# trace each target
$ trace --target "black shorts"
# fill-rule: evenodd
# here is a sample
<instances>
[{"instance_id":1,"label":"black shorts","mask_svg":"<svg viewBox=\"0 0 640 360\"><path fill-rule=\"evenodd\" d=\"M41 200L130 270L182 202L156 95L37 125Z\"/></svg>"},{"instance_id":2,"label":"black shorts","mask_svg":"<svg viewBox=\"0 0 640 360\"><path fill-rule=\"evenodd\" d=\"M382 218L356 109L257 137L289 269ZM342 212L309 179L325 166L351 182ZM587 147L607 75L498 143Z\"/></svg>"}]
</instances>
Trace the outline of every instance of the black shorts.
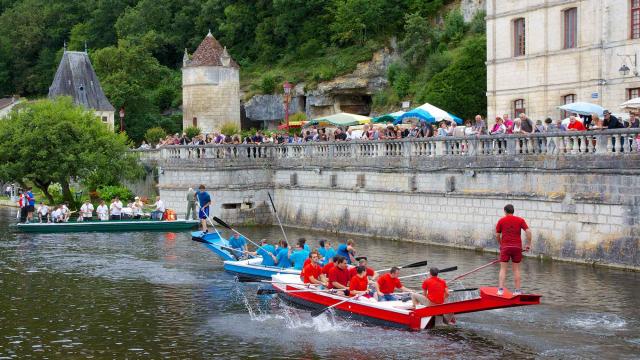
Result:
<instances>
[{"instance_id":1,"label":"black shorts","mask_svg":"<svg viewBox=\"0 0 640 360\"><path fill-rule=\"evenodd\" d=\"M27 205L26 207L26 211L29 212L34 212L35 210L34 206L32 205Z\"/></svg>"}]
</instances>

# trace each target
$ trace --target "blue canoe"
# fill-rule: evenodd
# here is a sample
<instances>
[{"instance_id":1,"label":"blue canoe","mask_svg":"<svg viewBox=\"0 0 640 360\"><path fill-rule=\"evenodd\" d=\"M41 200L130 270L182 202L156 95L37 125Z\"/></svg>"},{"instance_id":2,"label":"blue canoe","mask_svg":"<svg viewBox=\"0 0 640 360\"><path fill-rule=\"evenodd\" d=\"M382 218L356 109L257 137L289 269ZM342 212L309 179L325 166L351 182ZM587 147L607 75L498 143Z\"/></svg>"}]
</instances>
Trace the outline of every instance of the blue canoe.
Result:
<instances>
[{"instance_id":1,"label":"blue canoe","mask_svg":"<svg viewBox=\"0 0 640 360\"><path fill-rule=\"evenodd\" d=\"M192 239L199 242L212 251L222 259L224 263L224 270L239 277L242 280L259 280L266 279L270 280L273 275L284 274L300 275L301 271L293 268L282 268L274 266L268 266L262 265L262 257L258 256L247 260L237 260L231 252L231 251L224 248L230 246L228 240L222 238L216 233L204 233L201 231L192 232Z\"/></svg>"}]
</instances>

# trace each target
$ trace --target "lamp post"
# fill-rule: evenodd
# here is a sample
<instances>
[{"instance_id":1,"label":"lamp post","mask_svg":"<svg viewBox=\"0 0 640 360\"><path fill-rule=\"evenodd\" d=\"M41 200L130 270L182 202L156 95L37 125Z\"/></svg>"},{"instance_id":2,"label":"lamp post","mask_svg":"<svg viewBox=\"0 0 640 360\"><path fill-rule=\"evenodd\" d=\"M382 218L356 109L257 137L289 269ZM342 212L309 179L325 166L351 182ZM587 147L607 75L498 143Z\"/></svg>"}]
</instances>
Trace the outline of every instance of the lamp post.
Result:
<instances>
[{"instance_id":1,"label":"lamp post","mask_svg":"<svg viewBox=\"0 0 640 360\"><path fill-rule=\"evenodd\" d=\"M289 107L291 92L293 85L287 81L285 81L283 85L284 93L285 118L286 125L287 129L288 132L289 130Z\"/></svg>"},{"instance_id":2,"label":"lamp post","mask_svg":"<svg viewBox=\"0 0 640 360\"><path fill-rule=\"evenodd\" d=\"M123 132L124 128L124 125L123 120L125 116L125 111L124 107L121 107L119 111L120 123L120 132Z\"/></svg>"},{"instance_id":3,"label":"lamp post","mask_svg":"<svg viewBox=\"0 0 640 360\"><path fill-rule=\"evenodd\" d=\"M640 76L640 72L638 70L637 58L637 54L627 55L629 54L616 54L621 58L625 59L625 61L621 67L619 68L619 72L621 76L626 76L630 73L631 69L626 64L626 59L627 60L629 60L632 66L633 70L633 75L636 76Z\"/></svg>"}]
</instances>

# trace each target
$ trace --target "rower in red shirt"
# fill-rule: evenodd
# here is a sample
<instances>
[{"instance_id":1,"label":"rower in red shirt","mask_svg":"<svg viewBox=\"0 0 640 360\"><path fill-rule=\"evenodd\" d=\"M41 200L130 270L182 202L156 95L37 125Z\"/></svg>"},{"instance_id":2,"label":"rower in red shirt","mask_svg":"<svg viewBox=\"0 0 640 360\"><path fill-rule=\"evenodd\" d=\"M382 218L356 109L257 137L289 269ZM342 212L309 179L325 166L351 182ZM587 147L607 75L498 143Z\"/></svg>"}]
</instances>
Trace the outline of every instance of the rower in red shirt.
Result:
<instances>
[{"instance_id":1,"label":"rower in red shirt","mask_svg":"<svg viewBox=\"0 0 640 360\"><path fill-rule=\"evenodd\" d=\"M346 258L341 256L336 256L335 265L329 272L329 289L340 289L345 290L345 295L349 294L348 293L349 285L349 272L347 266Z\"/></svg>"},{"instance_id":2,"label":"rower in red shirt","mask_svg":"<svg viewBox=\"0 0 640 360\"><path fill-rule=\"evenodd\" d=\"M415 293L411 295L414 307L420 304L428 306L439 305L444 303L448 297L449 293L446 281L438 277L439 269L434 267L430 269L430 277L422 283L423 294L419 294Z\"/></svg>"},{"instance_id":3,"label":"rower in red shirt","mask_svg":"<svg viewBox=\"0 0 640 360\"><path fill-rule=\"evenodd\" d=\"M327 264L323 266L322 271L323 274L328 278L330 270L335 266L335 263L337 256L335 256L331 258Z\"/></svg>"},{"instance_id":4,"label":"rower in red shirt","mask_svg":"<svg viewBox=\"0 0 640 360\"><path fill-rule=\"evenodd\" d=\"M328 284L326 278L322 273L322 268L319 264L319 255L317 250L313 250L310 256L310 261L303 269L301 275L305 284L313 284L327 286Z\"/></svg>"},{"instance_id":5,"label":"rower in red shirt","mask_svg":"<svg viewBox=\"0 0 640 360\"><path fill-rule=\"evenodd\" d=\"M397 267L392 267L389 273L387 273L379 277L377 281L378 293L378 301L394 301L399 299L394 294L395 289L399 289L405 292L412 292L412 290L405 287L398 278L400 269Z\"/></svg>"},{"instance_id":6,"label":"rower in red shirt","mask_svg":"<svg viewBox=\"0 0 640 360\"><path fill-rule=\"evenodd\" d=\"M367 276L367 270L365 266L361 265L355 267L356 271L356 275L351 278L349 282L349 296L365 295L363 296L371 299L371 295L368 288L369 280Z\"/></svg>"},{"instance_id":7,"label":"rower in red shirt","mask_svg":"<svg viewBox=\"0 0 640 360\"><path fill-rule=\"evenodd\" d=\"M525 247L525 251L530 251L532 240L532 233L524 219L513 215L514 213L514 206L508 203L504 208L505 216L499 220L496 226L496 239L500 247L500 264L498 296L503 296L504 286L508 264L511 259L513 269L515 286L514 295L521 295L520 263L522 259L522 248L521 231L524 230L526 235L527 243Z\"/></svg>"},{"instance_id":8,"label":"rower in red shirt","mask_svg":"<svg viewBox=\"0 0 640 360\"><path fill-rule=\"evenodd\" d=\"M374 271L375 270L370 267L368 267L368 264L367 257L362 256L364 257L359 257L355 259L358 261L358 266L364 266L366 270L366 276L370 279L374 281L378 278L378 273ZM357 275L357 266L356 266L349 269L350 273L350 278Z\"/></svg>"}]
</instances>

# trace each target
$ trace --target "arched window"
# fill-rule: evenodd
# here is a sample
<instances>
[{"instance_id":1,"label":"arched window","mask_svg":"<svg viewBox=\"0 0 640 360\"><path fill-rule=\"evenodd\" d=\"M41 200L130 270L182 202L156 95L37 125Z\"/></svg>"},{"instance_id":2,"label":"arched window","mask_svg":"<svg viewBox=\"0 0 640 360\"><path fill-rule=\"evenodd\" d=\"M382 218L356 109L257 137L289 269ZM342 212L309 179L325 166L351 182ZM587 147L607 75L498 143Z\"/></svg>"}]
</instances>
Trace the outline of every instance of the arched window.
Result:
<instances>
[{"instance_id":1,"label":"arched window","mask_svg":"<svg viewBox=\"0 0 640 360\"><path fill-rule=\"evenodd\" d=\"M569 94L562 97L562 105L570 104L576 102L576 95L574 94ZM571 113L566 111L561 111L561 116L563 120L571 115Z\"/></svg>"},{"instance_id":2,"label":"arched window","mask_svg":"<svg viewBox=\"0 0 640 360\"><path fill-rule=\"evenodd\" d=\"M513 21L514 49L514 56L516 57L525 55L526 51L525 50L525 18L518 18Z\"/></svg>"},{"instance_id":3,"label":"arched window","mask_svg":"<svg viewBox=\"0 0 640 360\"><path fill-rule=\"evenodd\" d=\"M577 47L577 33L578 29L577 24L577 8L576 7L564 10L564 47L566 49L573 48Z\"/></svg>"},{"instance_id":4,"label":"arched window","mask_svg":"<svg viewBox=\"0 0 640 360\"><path fill-rule=\"evenodd\" d=\"M513 117L514 119L520 115L522 113L526 113L525 103L524 99L518 99L513 102Z\"/></svg>"}]
</instances>

